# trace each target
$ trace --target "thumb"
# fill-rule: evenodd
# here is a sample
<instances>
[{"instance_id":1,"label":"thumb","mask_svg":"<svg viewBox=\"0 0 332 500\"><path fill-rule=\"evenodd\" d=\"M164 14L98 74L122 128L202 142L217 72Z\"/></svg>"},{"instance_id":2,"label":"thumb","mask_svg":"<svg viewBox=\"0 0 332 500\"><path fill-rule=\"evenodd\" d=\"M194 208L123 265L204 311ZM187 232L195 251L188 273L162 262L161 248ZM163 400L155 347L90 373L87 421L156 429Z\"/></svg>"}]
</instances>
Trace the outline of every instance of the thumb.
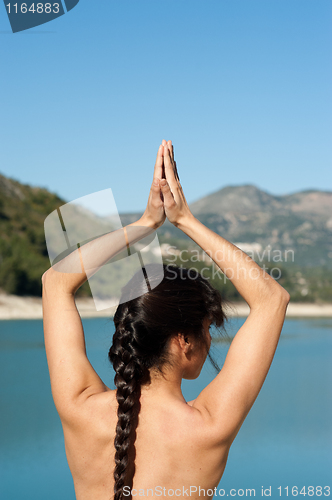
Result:
<instances>
[{"instance_id":1,"label":"thumb","mask_svg":"<svg viewBox=\"0 0 332 500\"><path fill-rule=\"evenodd\" d=\"M152 186L152 190L155 192L159 191L160 187L159 185L160 181L156 176L153 180Z\"/></svg>"},{"instance_id":2,"label":"thumb","mask_svg":"<svg viewBox=\"0 0 332 500\"><path fill-rule=\"evenodd\" d=\"M164 198L164 202L165 206L170 206L175 204L175 201L172 193L168 183L166 179L161 179L160 182L161 190Z\"/></svg>"},{"instance_id":3,"label":"thumb","mask_svg":"<svg viewBox=\"0 0 332 500\"><path fill-rule=\"evenodd\" d=\"M161 194L160 180L158 178L154 178L153 181L151 188L152 201L158 201L156 200L162 201Z\"/></svg>"}]
</instances>

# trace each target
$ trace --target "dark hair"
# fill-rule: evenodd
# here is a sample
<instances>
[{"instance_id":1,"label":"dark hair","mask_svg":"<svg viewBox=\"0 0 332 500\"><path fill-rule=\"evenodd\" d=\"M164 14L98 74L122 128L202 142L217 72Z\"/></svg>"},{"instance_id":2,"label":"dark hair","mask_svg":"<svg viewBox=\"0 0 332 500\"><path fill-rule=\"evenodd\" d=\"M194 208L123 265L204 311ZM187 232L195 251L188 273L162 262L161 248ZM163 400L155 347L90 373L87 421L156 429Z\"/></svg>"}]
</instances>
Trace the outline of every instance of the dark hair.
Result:
<instances>
[{"instance_id":1,"label":"dark hair","mask_svg":"<svg viewBox=\"0 0 332 500\"><path fill-rule=\"evenodd\" d=\"M114 321L116 329L113 338L113 344L109 351L109 358L113 365L115 372L114 382L117 389L116 395L118 404L118 420L115 439L114 500L122 499L124 485L132 486L133 473L128 477L129 450L134 453L135 431L137 427L141 384L149 381L149 369L153 368L162 372L162 368L171 362L168 353L168 345L171 338L179 332L191 335L208 348L202 321L208 318L218 327L223 326L226 317L222 307L222 298L219 292L212 287L208 280L202 277L199 273L175 266L164 265L164 278L157 286L153 287L153 265L151 264L138 273L132 278L122 291L127 298L131 291L135 291L135 298L119 305L114 316ZM148 284L149 291L145 292ZM148 275L149 282L145 281ZM137 296L140 289L141 295Z\"/></svg>"}]
</instances>

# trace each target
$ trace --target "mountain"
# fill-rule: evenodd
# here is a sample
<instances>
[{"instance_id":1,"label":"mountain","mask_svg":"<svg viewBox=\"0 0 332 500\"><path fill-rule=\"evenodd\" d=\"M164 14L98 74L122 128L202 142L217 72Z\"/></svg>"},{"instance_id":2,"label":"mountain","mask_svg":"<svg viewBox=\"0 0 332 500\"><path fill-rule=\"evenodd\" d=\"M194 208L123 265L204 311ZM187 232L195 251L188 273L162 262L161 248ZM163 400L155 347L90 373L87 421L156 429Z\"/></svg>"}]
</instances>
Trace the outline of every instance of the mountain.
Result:
<instances>
[{"instance_id":1,"label":"mountain","mask_svg":"<svg viewBox=\"0 0 332 500\"><path fill-rule=\"evenodd\" d=\"M276 214L285 214L289 211L296 213L314 214L318 214L332 218L332 192L325 191L309 190L304 191L282 196L275 196L261 190L253 185L245 185L241 186L228 186L198 200L190 205L192 212L198 215L212 213L231 213L235 214L254 213L266 211Z\"/></svg>"},{"instance_id":2,"label":"mountain","mask_svg":"<svg viewBox=\"0 0 332 500\"><path fill-rule=\"evenodd\" d=\"M273 265L289 266L289 273L300 274L295 280L303 282L302 269L312 269L311 277L323 276L325 290L329 285L325 281L329 279L332 267L332 192L313 190L299 192L283 196L275 196L252 185L228 186L198 200L189 206L196 217L213 230L239 246L261 263L265 261L269 251L269 258ZM45 189L22 184L15 180L0 175L0 288L9 293L28 295L39 295L41 291L40 277L50 264L44 233L44 222L48 215L67 202ZM87 239L90 231L98 235L110 230L116 221L99 217L85 209L78 207L71 207L71 214L80 228L84 227L85 237L80 233L74 234L74 239ZM182 248L188 246L188 238L167 221L158 231L161 243L168 243ZM141 213L120 214L121 222L125 225L138 219ZM50 224L49 242L57 241L58 236L54 231L59 227L54 219L54 225ZM315 278L317 282L315 297L320 295L321 279ZM280 255L275 261L273 252L278 251ZM89 293L87 286L81 293ZM325 275L324 268L329 270Z\"/></svg>"},{"instance_id":3,"label":"mountain","mask_svg":"<svg viewBox=\"0 0 332 500\"><path fill-rule=\"evenodd\" d=\"M241 242L251 244L256 243L262 250L269 247L272 251L278 249L284 253L288 250L293 250L294 254L292 261L295 265L314 267L324 265L332 268L332 192L325 191L309 190L282 196L275 196L263 191L252 185L228 186L190 205L192 212L205 224L234 243Z\"/></svg>"},{"instance_id":4,"label":"mountain","mask_svg":"<svg viewBox=\"0 0 332 500\"><path fill-rule=\"evenodd\" d=\"M250 253L256 251L256 256L263 255L269 248L270 254L274 251L276 256L278 251L282 253L284 258L287 251L288 263L309 267L326 266L332 269L332 192L328 191L308 190L282 196L275 196L260 189L253 185L244 185L240 186L228 186L198 200L190 205L193 214L203 223L216 232ZM183 233L170 224L165 224L158 231L161 235L181 239L183 238ZM140 214L120 214L123 223L127 223L136 219Z\"/></svg>"}]
</instances>

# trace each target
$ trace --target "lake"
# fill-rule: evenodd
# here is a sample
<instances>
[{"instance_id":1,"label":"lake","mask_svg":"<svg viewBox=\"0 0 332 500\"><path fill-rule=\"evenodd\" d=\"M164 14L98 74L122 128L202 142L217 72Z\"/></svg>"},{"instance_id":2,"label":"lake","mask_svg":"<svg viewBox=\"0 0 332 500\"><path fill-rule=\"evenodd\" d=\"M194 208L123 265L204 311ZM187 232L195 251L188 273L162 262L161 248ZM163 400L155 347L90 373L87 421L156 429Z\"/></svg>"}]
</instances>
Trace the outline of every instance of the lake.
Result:
<instances>
[{"instance_id":1,"label":"lake","mask_svg":"<svg viewBox=\"0 0 332 500\"><path fill-rule=\"evenodd\" d=\"M279 345L271 368L260 394L242 427L231 449L227 466L216 496L250 496L246 489L255 490L255 497L263 495L275 499L288 496L293 496L304 487L299 497L310 496L328 496L328 490L323 488L332 485L332 319L288 319L285 323ZM75 500L74 490L65 455L61 424L53 403L43 341L42 322L38 320L0 321L1 426L0 431L0 500ZM107 354L113 332L113 323L107 319L83 319L86 335L87 350L91 362L106 384L113 388L113 371L107 359ZM194 399L203 387L209 383L214 376L213 368L207 360L199 378L195 381L183 381L183 393L187 400ZM222 363L227 351L227 343L213 343L213 354ZM244 322L243 318L231 320L226 328L231 337ZM307 490L310 486L315 488L321 486L322 490Z\"/></svg>"}]
</instances>

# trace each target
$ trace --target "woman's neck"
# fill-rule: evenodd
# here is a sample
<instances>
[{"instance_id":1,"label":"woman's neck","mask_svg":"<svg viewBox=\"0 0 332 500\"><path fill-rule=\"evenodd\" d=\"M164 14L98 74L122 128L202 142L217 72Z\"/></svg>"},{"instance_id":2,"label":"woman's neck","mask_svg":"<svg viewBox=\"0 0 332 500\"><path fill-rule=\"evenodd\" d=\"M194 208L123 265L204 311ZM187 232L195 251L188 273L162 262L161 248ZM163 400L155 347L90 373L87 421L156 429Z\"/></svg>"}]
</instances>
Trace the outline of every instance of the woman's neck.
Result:
<instances>
[{"instance_id":1,"label":"woman's neck","mask_svg":"<svg viewBox=\"0 0 332 500\"><path fill-rule=\"evenodd\" d=\"M181 389L181 385L182 379L181 375L178 371L173 369L171 370L164 370L164 373L162 375L159 371L150 372L150 382L141 386L141 397L146 399L151 397L161 399L169 398L173 399L177 399L185 402Z\"/></svg>"}]
</instances>

